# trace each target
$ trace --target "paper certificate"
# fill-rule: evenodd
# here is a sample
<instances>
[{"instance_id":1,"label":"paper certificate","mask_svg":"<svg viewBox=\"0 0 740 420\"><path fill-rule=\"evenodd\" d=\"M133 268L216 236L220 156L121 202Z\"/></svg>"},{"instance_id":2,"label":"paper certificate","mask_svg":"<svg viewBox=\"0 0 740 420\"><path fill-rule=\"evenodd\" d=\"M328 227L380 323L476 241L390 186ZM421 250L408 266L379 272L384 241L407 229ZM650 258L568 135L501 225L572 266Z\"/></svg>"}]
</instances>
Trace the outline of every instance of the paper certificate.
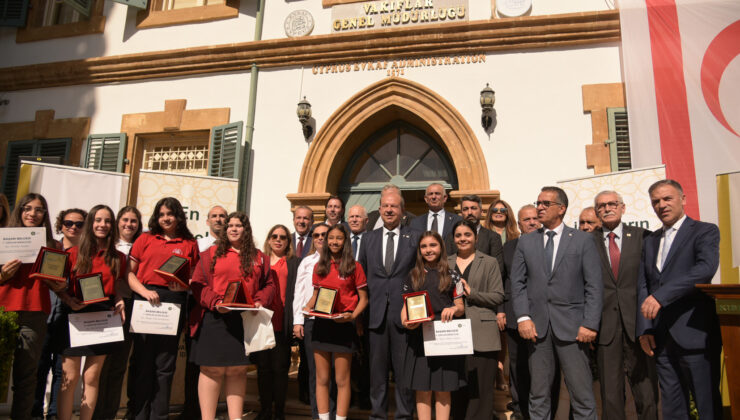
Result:
<instances>
[{"instance_id":1,"label":"paper certificate","mask_svg":"<svg viewBox=\"0 0 740 420\"><path fill-rule=\"evenodd\" d=\"M105 343L123 341L124 339L121 316L110 311L101 311L97 312L75 313L69 314L69 325L70 343L71 347L75 347Z\"/></svg>"},{"instance_id":2,"label":"paper certificate","mask_svg":"<svg viewBox=\"0 0 740 420\"><path fill-rule=\"evenodd\" d=\"M40 248L46 246L46 233L44 227L35 227L33 228L23 227L17 228L0 228L0 265L4 264L15 259L19 259L23 263L34 263L38 255Z\"/></svg>"},{"instance_id":3,"label":"paper certificate","mask_svg":"<svg viewBox=\"0 0 740 420\"><path fill-rule=\"evenodd\" d=\"M146 300L135 300L134 302L130 327L130 332L135 333L139 333L165 335L176 335L177 331L180 314L180 304L161 302L159 306L154 306Z\"/></svg>"},{"instance_id":4,"label":"paper certificate","mask_svg":"<svg viewBox=\"0 0 740 420\"><path fill-rule=\"evenodd\" d=\"M422 324L425 356L464 355L469 354L473 354L473 347L471 323L469 319L454 319L448 322L436 321Z\"/></svg>"}]
</instances>

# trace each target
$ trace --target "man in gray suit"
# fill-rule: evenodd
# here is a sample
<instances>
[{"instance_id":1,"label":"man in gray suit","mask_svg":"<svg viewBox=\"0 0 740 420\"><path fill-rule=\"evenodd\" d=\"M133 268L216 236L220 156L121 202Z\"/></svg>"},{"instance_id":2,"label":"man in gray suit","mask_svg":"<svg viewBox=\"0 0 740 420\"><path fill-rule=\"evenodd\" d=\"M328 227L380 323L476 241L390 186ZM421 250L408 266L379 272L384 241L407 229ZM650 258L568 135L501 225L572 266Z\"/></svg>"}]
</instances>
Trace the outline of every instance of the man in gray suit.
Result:
<instances>
[{"instance_id":1,"label":"man in gray suit","mask_svg":"<svg viewBox=\"0 0 740 420\"><path fill-rule=\"evenodd\" d=\"M542 229L520 237L514 256L511 275L513 307L520 335L533 343L529 364L531 376L529 411L532 419L550 420L551 414L550 393L556 368L556 361L560 363L570 395L574 419L597 420L595 400L592 387L592 377L586 350L596 338L602 309L603 290L598 252L592 235L565 226L563 220L568 204L568 198L564 191L557 187L543 187L536 203L538 219L543 225Z\"/></svg>"},{"instance_id":2,"label":"man in gray suit","mask_svg":"<svg viewBox=\"0 0 740 420\"><path fill-rule=\"evenodd\" d=\"M602 420L625 420L625 376L630 384L639 420L657 420L658 385L655 362L643 352L635 336L637 307L637 284L644 239L650 232L638 227L625 225L620 221L626 208L622 198L616 191L602 191L594 198L594 205L602 226L595 229L593 233L599 244L597 248L600 256L604 291L603 310L597 349L597 362L601 387L602 411Z\"/></svg>"}]
</instances>

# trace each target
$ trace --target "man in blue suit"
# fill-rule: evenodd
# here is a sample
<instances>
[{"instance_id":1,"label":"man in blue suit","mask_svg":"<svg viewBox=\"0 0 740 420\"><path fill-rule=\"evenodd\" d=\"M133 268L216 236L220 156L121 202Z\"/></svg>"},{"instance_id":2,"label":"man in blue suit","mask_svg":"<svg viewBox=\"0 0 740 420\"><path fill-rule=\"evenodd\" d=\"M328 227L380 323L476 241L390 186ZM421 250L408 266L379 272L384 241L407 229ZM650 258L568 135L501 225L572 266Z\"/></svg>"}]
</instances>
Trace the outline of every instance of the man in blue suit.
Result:
<instances>
[{"instance_id":1,"label":"man in blue suit","mask_svg":"<svg viewBox=\"0 0 740 420\"><path fill-rule=\"evenodd\" d=\"M416 261L416 252L419 240L419 233L400 225L404 207L404 201L397 189L384 188L385 193L381 195L379 210L384 223L384 227L365 233L360 251L359 260L366 274L369 294L369 306L370 380L371 419L387 419L388 399L387 395L389 366L390 361L397 376L403 372L403 358L407 349L406 333L401 324L400 316L403 303L402 294L402 285ZM414 400L414 392L402 387L396 382L395 400L396 406L395 420L413 420Z\"/></svg>"},{"instance_id":2,"label":"man in blue suit","mask_svg":"<svg viewBox=\"0 0 740 420\"><path fill-rule=\"evenodd\" d=\"M532 342L529 363L531 377L529 412L531 419L549 420L551 416L551 389L559 360L571 398L571 406L574 419L597 420L596 405L592 387L592 376L586 351L597 335L602 310L603 292L600 263L595 241L592 235L566 226L562 221L568 206L568 196L559 187L543 187L536 203L538 219L544 228L519 237L512 264L511 281L513 307L521 337Z\"/></svg>"},{"instance_id":3,"label":"man in blue suit","mask_svg":"<svg viewBox=\"0 0 740 420\"><path fill-rule=\"evenodd\" d=\"M681 185L674 180L666 179L654 183L649 189L652 207L664 226L647 237L644 244L638 280L638 307L636 333L644 352L655 357L661 393L662 413L665 419L689 419L689 390L693 394L700 419L721 419L721 400L719 391L721 338L719 324L713 300L694 286L700 283L710 283L719 265L719 231L716 225L693 220L684 213L685 197Z\"/></svg>"},{"instance_id":4,"label":"man in blue suit","mask_svg":"<svg viewBox=\"0 0 740 420\"><path fill-rule=\"evenodd\" d=\"M429 210L426 214L422 214L416 217L410 222L409 227L421 233L428 231L436 231L444 239L452 232L452 228L455 223L463 218L459 215L445 211L444 206L448 198L448 196L442 184L434 183L428 186L424 195L424 199L428 206Z\"/></svg>"}]
</instances>

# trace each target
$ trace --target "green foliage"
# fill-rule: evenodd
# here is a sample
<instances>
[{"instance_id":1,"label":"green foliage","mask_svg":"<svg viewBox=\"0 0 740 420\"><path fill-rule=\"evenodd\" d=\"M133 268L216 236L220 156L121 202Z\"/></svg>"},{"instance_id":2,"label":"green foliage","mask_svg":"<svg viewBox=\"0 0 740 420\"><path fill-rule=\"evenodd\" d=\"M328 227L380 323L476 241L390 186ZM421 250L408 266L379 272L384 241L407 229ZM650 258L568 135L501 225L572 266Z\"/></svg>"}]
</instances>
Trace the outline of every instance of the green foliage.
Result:
<instances>
[{"instance_id":1,"label":"green foliage","mask_svg":"<svg viewBox=\"0 0 740 420\"><path fill-rule=\"evenodd\" d=\"M4 402L7 396L14 351L16 346L17 334L19 327L17 323L18 315L16 312L6 312L4 307L0 307L0 402Z\"/></svg>"},{"instance_id":2,"label":"green foliage","mask_svg":"<svg viewBox=\"0 0 740 420\"><path fill-rule=\"evenodd\" d=\"M689 415L690 419L693 420L699 420L699 415L697 407L694 398L693 393L689 393L690 398Z\"/></svg>"}]
</instances>

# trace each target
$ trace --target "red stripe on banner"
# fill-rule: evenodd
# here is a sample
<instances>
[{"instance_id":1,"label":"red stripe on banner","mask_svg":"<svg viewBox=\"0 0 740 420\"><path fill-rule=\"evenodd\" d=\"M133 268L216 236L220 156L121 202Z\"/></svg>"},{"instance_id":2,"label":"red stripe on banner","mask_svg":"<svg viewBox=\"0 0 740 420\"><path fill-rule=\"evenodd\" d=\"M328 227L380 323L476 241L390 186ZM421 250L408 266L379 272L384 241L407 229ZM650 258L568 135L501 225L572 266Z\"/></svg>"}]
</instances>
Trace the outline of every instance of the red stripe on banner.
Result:
<instances>
[{"instance_id":1,"label":"red stripe on banner","mask_svg":"<svg viewBox=\"0 0 740 420\"><path fill-rule=\"evenodd\" d=\"M652 57L662 160L666 167L666 176L677 181L683 186L686 197L685 211L692 218L699 219L699 210L693 148L684 75L680 33L675 0L646 0Z\"/></svg>"}]
</instances>

